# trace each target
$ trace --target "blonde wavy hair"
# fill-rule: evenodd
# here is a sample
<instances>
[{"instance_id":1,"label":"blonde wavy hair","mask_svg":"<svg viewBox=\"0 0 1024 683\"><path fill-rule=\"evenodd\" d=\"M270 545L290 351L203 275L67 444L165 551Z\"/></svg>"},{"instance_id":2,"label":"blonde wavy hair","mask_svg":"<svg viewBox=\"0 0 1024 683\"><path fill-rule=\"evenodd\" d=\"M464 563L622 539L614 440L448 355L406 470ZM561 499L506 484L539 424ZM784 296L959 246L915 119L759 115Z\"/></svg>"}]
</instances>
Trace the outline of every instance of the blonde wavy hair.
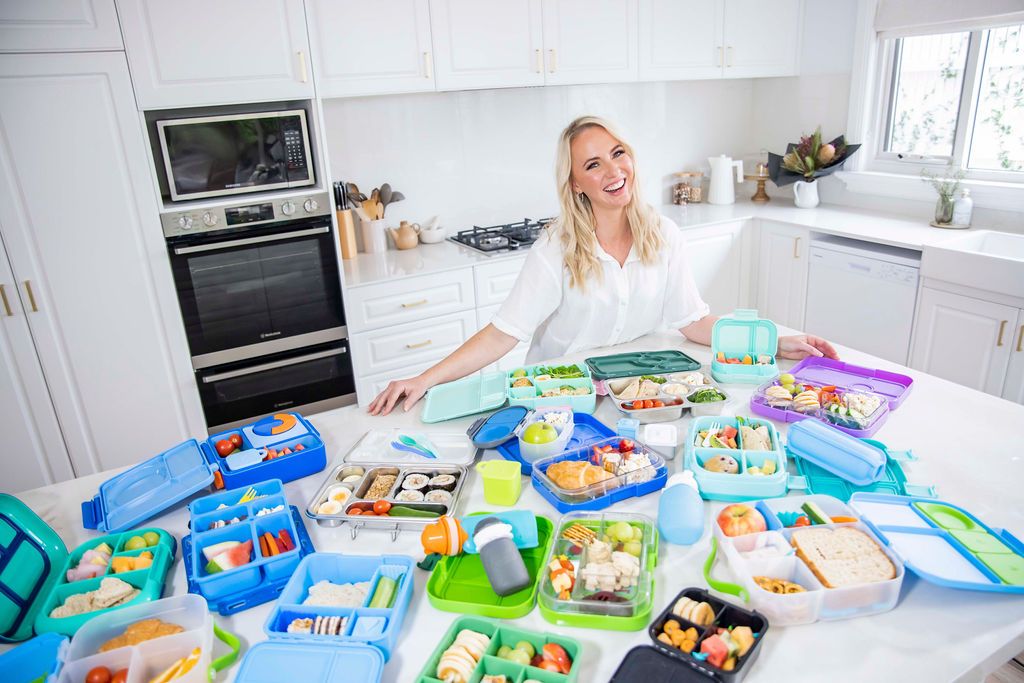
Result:
<instances>
[{"instance_id":1,"label":"blonde wavy hair","mask_svg":"<svg viewBox=\"0 0 1024 683\"><path fill-rule=\"evenodd\" d=\"M555 225L559 230L564 254L564 263L570 274L570 286L585 290L588 279L593 275L599 282L603 277L597 254L598 243L595 231L596 225L590 200L582 193L578 195L572 190L572 169L571 146L573 140L584 130L594 127L603 128L620 143L636 164L634 149L611 123L600 117L589 115L574 119L561 133L558 145L556 167L556 179L561 213ZM655 210L642 200L637 175L634 169L630 201L626 208L626 217L640 261L646 264L655 262L663 243L660 227L660 218Z\"/></svg>"}]
</instances>

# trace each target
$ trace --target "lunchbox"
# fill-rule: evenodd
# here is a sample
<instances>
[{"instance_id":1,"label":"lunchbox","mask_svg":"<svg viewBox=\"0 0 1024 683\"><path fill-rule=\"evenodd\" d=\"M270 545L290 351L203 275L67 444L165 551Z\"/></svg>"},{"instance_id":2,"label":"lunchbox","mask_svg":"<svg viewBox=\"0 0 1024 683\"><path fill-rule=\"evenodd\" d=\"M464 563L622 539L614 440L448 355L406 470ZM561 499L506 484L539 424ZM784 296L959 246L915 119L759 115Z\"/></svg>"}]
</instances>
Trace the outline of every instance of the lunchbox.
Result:
<instances>
[{"instance_id":1,"label":"lunchbox","mask_svg":"<svg viewBox=\"0 0 1024 683\"><path fill-rule=\"evenodd\" d=\"M613 683L637 681L698 681L709 679L723 683L738 683L746 677L760 653L761 645L769 627L769 621L761 614L718 599L701 589L690 587L680 592L651 624L648 630L652 646L637 646L629 651L611 679ZM706 654L701 652L701 644L719 629L730 629L746 626L752 632L754 640L745 654L738 658L732 670L725 670L708 662ZM708 625L694 623L673 612L673 608L682 598L707 603L714 612L713 622ZM698 636L690 653L658 639L667 627L684 631L693 627Z\"/></svg>"},{"instance_id":2,"label":"lunchbox","mask_svg":"<svg viewBox=\"0 0 1024 683\"><path fill-rule=\"evenodd\" d=\"M851 507L830 496L812 495L769 499L747 504L761 514L766 524L766 530L728 537L716 521L722 510L716 512L712 522L713 530L712 550L704 567L705 578L714 590L740 596L775 625L794 625L864 616L888 611L896 606L904 575L904 566L901 560ZM806 563L796 555L790 541L793 534L801 529L799 516L806 516L804 503L812 503L830 519L835 517L856 520L813 525L813 528L837 529L848 526L860 530L875 542L893 565L895 576L886 580L836 588L825 588ZM739 585L718 581L710 573L719 547ZM784 588L783 580L805 588L802 592L771 592L757 583L755 577L767 578ZM786 527L784 519L795 526ZM746 553L761 555L747 558Z\"/></svg>"},{"instance_id":3,"label":"lunchbox","mask_svg":"<svg viewBox=\"0 0 1024 683\"><path fill-rule=\"evenodd\" d=\"M182 553L189 593L201 594L221 615L229 615L272 600L281 592L302 558L315 550L296 507L288 505L281 480L270 480L251 487L245 491L225 491L195 500L189 505L191 534L182 539ZM206 568L208 560L204 551L225 542L252 542L247 563L209 573ZM274 547L265 546L266 533L276 541ZM281 548L282 531L292 548Z\"/></svg>"},{"instance_id":4,"label":"lunchbox","mask_svg":"<svg viewBox=\"0 0 1024 683\"><path fill-rule=\"evenodd\" d=\"M674 349L655 351L638 351L587 358L585 362L590 369L594 379L605 380L651 374L661 375L694 371L700 369L700 363L681 351Z\"/></svg>"},{"instance_id":5,"label":"lunchbox","mask_svg":"<svg viewBox=\"0 0 1024 683\"><path fill-rule=\"evenodd\" d=\"M323 470L326 465L326 449L315 427L298 413L282 413L264 418L236 429L216 434L202 441L191 439L134 466L101 484L97 495L81 504L83 527L108 532L117 532L137 525L213 484L216 488L235 489L275 478L287 482ZM232 471L227 470L215 448L216 442L237 433L243 441L242 449L259 448L277 451L292 449L291 453Z\"/></svg>"},{"instance_id":6,"label":"lunchbox","mask_svg":"<svg viewBox=\"0 0 1024 683\"><path fill-rule=\"evenodd\" d=\"M626 498L642 496L664 488L667 478L667 465L662 457L641 443L617 437L612 437L580 448L536 461L531 474L531 482L540 495L560 512L565 513L582 510L600 510ZM549 467L558 463L571 461L586 462L595 467L599 467L612 474L610 478L585 486L570 488L560 487L548 474Z\"/></svg>"},{"instance_id":7,"label":"lunchbox","mask_svg":"<svg viewBox=\"0 0 1024 683\"><path fill-rule=\"evenodd\" d=\"M482 634L489 639L483 656L476 662L470 679L477 682L485 675L505 675L510 683L532 680L542 683L573 683L578 680L579 666L578 660L582 650L581 644L573 639L559 634L543 633L524 629L505 623L499 623L470 616L456 618L442 637L414 683L441 683L437 677L439 664L446 650L451 646L462 631L467 630ZM568 674L546 670L509 660L498 656L499 650L505 646L513 648L524 642L529 643L537 655L541 654L545 644L556 644L562 648L571 661Z\"/></svg>"},{"instance_id":8,"label":"lunchbox","mask_svg":"<svg viewBox=\"0 0 1024 683\"><path fill-rule=\"evenodd\" d=\"M553 522L546 517L536 514L537 542L535 546L519 550L531 579L530 585L515 593L501 597L492 590L479 554L463 552L457 555L443 556L434 567L428 579L426 588L429 601L437 610L504 619L514 619L528 614L533 608L536 601L539 581L543 573L544 561L549 551L553 538ZM472 516L493 514L486 512L475 512Z\"/></svg>"},{"instance_id":9,"label":"lunchbox","mask_svg":"<svg viewBox=\"0 0 1024 683\"><path fill-rule=\"evenodd\" d=\"M770 422L740 417L697 417L692 420L684 447L684 468L693 471L702 497L707 500L739 501L784 496L791 484L787 466L787 456L776 428ZM737 430L736 439L738 448L707 448L696 445L702 431L730 426ZM750 450L744 447L741 425L757 428L763 426L767 428L772 448L768 450ZM720 460L723 456L734 460L737 466L737 473L727 473L709 470L704 467L713 459ZM772 474L752 474L765 467L766 463L771 463L775 468Z\"/></svg>"},{"instance_id":10,"label":"lunchbox","mask_svg":"<svg viewBox=\"0 0 1024 683\"><path fill-rule=\"evenodd\" d=\"M540 611L545 620L557 625L623 631L635 631L645 627L651 615L655 581L654 571L657 561L659 536L655 522L643 514L607 511L603 512L576 512L565 515L558 522L557 533L543 570L538 597ZM614 584L605 577L585 570L597 555L591 544L596 541L609 545L601 552L623 551L635 557L638 576L621 581L632 584L618 589L620 578L616 577ZM570 563L574 581L568 598L563 598L552 584L552 568L562 557ZM620 527L634 534L629 542L634 547L628 548L621 535L612 538L613 534L620 533ZM580 541L580 533L591 535L592 542ZM603 557L596 562L599 567L610 562Z\"/></svg>"},{"instance_id":11,"label":"lunchbox","mask_svg":"<svg viewBox=\"0 0 1024 683\"><path fill-rule=\"evenodd\" d=\"M483 373L433 387L427 392L420 419L425 423L435 423L497 409L506 404L531 409L550 406L569 405L574 412L593 413L596 406L596 390L588 368L584 363L565 366L526 366L502 373ZM544 375L555 371L579 376L545 379ZM513 386L518 380L528 382L527 386ZM559 392L549 396L541 395L548 392Z\"/></svg>"},{"instance_id":12,"label":"lunchbox","mask_svg":"<svg viewBox=\"0 0 1024 683\"><path fill-rule=\"evenodd\" d=\"M855 437L871 437L887 422L889 413L903 402L913 385L913 379L906 375L864 367L826 358L808 357L801 361L789 371L797 391L812 387L817 399L801 405L800 401L773 396L769 393L784 377L767 382L758 387L751 399L751 409L754 413L784 422L793 422L813 418L830 423L834 427ZM869 413L848 410L853 405L858 407L875 406ZM820 404L823 397L827 405Z\"/></svg>"},{"instance_id":13,"label":"lunchbox","mask_svg":"<svg viewBox=\"0 0 1024 683\"><path fill-rule=\"evenodd\" d=\"M778 329L772 321L758 318L756 309L737 309L732 316L725 316L718 319L713 326L711 344L713 357L711 365L712 375L716 381L727 383L746 383L761 384L779 373L775 357L778 349ZM727 363L732 359L739 359L741 363Z\"/></svg>"},{"instance_id":14,"label":"lunchbox","mask_svg":"<svg viewBox=\"0 0 1024 683\"><path fill-rule=\"evenodd\" d=\"M58 674L68 645L68 637L55 633L44 633L20 645L0 654L0 672L4 672L8 680L27 683L44 683Z\"/></svg>"},{"instance_id":15,"label":"lunchbox","mask_svg":"<svg viewBox=\"0 0 1024 683\"><path fill-rule=\"evenodd\" d=\"M678 420L687 409L694 416L720 414L730 397L707 374L698 370L660 374L654 373L610 379L605 382L605 386L617 409L626 416L634 418L643 423ZM633 397L624 395L633 382L643 382L645 378L659 385L657 394ZM719 396L718 400L694 402L692 399L702 392L713 392ZM647 408L636 407L637 401L652 400L666 405Z\"/></svg>"},{"instance_id":16,"label":"lunchbox","mask_svg":"<svg viewBox=\"0 0 1024 683\"><path fill-rule=\"evenodd\" d=\"M305 515L324 527L335 527L348 523L352 539L363 529L388 531L394 541L403 529L420 533L424 527L443 515L455 516L468 474L467 465L473 461L475 452L468 440L459 432L423 432L404 430L370 430L329 474L306 506ZM437 457L429 458L393 446L401 437L424 446ZM383 500L389 509L387 515L365 514L374 511L374 502ZM378 476L381 483L392 482L382 491L377 491ZM340 503L335 506L324 506L330 499ZM391 507L397 508L403 515L391 514Z\"/></svg>"},{"instance_id":17,"label":"lunchbox","mask_svg":"<svg viewBox=\"0 0 1024 683\"><path fill-rule=\"evenodd\" d=\"M205 600L200 596L185 594L134 606L101 615L91 620L76 633L65 650L56 683L82 683L89 671L96 667L105 667L112 673L127 668L127 683L144 683L152 680L180 660L199 650L195 663L187 672L172 680L183 683L203 683L214 680L215 674L233 664L239 653L241 646L237 637L220 629L211 617ZM153 619L180 626L183 631L102 652L98 649L109 640L123 634L132 624ZM229 647L229 652L217 658L213 657L215 637Z\"/></svg>"}]
</instances>

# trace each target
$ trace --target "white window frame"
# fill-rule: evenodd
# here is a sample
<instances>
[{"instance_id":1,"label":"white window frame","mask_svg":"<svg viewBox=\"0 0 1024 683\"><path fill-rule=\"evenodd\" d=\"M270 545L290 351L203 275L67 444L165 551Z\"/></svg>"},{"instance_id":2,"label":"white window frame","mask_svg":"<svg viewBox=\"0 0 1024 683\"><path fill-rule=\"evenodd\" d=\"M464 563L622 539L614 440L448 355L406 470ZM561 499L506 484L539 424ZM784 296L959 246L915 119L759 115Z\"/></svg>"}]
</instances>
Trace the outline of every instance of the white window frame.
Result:
<instances>
[{"instance_id":1,"label":"white window frame","mask_svg":"<svg viewBox=\"0 0 1024 683\"><path fill-rule=\"evenodd\" d=\"M843 181L849 191L924 201L935 201L935 191L920 177L923 170L940 173L953 158L958 165L967 159L970 142L967 128L975 119L978 88L978 64L985 46L984 30L972 31L966 62L952 156L911 156L900 159L896 153L883 150L887 135L896 41L877 38L873 23L877 0L860 0L858 8L847 139L862 144L861 154L856 154L836 176ZM976 205L996 209L1020 211L1024 204L1024 172L966 169L962 185L970 189Z\"/></svg>"}]
</instances>

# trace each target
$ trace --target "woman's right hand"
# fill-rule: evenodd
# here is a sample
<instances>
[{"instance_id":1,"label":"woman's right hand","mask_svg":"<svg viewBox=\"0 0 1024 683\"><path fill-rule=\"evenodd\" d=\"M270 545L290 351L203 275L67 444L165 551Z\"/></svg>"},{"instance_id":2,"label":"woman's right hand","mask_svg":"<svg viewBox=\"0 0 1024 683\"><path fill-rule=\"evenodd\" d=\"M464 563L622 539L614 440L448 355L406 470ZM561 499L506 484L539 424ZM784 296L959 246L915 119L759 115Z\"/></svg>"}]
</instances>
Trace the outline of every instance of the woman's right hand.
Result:
<instances>
[{"instance_id":1,"label":"woman's right hand","mask_svg":"<svg viewBox=\"0 0 1024 683\"><path fill-rule=\"evenodd\" d=\"M399 380L393 380L388 385L373 401L368 408L368 412L372 415L388 415L402 398L406 398L403 408L406 412L421 399L430 387L429 383L422 374L415 377Z\"/></svg>"}]
</instances>

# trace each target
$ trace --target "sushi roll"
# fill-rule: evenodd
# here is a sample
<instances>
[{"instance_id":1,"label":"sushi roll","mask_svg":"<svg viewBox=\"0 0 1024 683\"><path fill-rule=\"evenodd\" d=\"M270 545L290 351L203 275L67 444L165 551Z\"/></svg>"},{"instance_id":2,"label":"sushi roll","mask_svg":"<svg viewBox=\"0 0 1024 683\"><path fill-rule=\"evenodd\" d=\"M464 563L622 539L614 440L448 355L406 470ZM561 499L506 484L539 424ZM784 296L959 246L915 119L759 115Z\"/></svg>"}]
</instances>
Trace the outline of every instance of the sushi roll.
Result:
<instances>
[{"instance_id":1,"label":"sushi roll","mask_svg":"<svg viewBox=\"0 0 1024 683\"><path fill-rule=\"evenodd\" d=\"M395 500L403 502L423 502L425 497L423 492L420 490L404 490L395 495Z\"/></svg>"},{"instance_id":2,"label":"sushi roll","mask_svg":"<svg viewBox=\"0 0 1024 683\"><path fill-rule=\"evenodd\" d=\"M454 490L457 481L455 476L447 474L441 474L434 477L429 480L429 487L433 490L440 489L446 491L450 491Z\"/></svg>"},{"instance_id":3,"label":"sushi roll","mask_svg":"<svg viewBox=\"0 0 1024 683\"><path fill-rule=\"evenodd\" d=\"M410 473L404 479L402 485L402 489L422 492L423 490L427 488L431 478L426 475L417 473Z\"/></svg>"},{"instance_id":4,"label":"sushi roll","mask_svg":"<svg viewBox=\"0 0 1024 683\"><path fill-rule=\"evenodd\" d=\"M452 500L452 494L448 491L441 489L437 489L431 491L426 494L424 500L429 503L450 504ZM451 475L442 475L446 477Z\"/></svg>"}]
</instances>

